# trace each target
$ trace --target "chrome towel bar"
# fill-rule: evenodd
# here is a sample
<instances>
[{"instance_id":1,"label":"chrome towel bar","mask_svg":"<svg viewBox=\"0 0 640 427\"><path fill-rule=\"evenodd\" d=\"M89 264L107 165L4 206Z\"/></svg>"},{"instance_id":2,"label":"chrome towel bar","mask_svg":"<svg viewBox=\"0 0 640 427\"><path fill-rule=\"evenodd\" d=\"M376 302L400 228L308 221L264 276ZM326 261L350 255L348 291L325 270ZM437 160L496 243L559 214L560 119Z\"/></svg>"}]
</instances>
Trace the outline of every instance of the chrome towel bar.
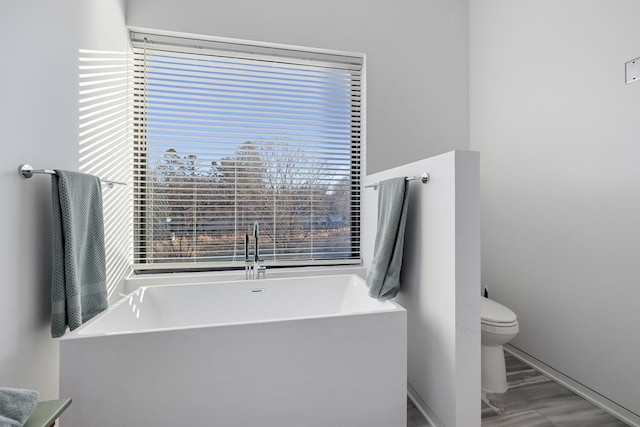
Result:
<instances>
[{"instance_id":1,"label":"chrome towel bar","mask_svg":"<svg viewBox=\"0 0 640 427\"><path fill-rule=\"evenodd\" d=\"M22 164L19 168L19 174L24 178L31 178L35 174L43 174L54 175L57 173L53 170L45 169L34 169L31 165L27 164ZM106 184L111 188L115 185L128 185L124 182L115 181L111 180L101 179L101 183L102 182Z\"/></svg>"},{"instance_id":2,"label":"chrome towel bar","mask_svg":"<svg viewBox=\"0 0 640 427\"><path fill-rule=\"evenodd\" d=\"M406 181L421 180L422 183L425 184L429 182L430 178L429 174L425 172L426 173L423 173L421 177L414 176L406 177ZM376 182L376 183L364 186L366 187L364 188L374 188L374 190L377 190L378 185L379 187L379 182Z\"/></svg>"}]
</instances>

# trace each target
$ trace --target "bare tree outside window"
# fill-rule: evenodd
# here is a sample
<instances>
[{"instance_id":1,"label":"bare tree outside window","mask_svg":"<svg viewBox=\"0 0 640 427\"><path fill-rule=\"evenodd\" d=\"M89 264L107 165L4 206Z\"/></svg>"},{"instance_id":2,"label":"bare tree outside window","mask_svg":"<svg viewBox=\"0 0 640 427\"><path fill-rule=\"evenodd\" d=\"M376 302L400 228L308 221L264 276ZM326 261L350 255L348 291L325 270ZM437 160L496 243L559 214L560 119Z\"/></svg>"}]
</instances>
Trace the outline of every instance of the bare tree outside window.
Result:
<instances>
[{"instance_id":1,"label":"bare tree outside window","mask_svg":"<svg viewBox=\"0 0 640 427\"><path fill-rule=\"evenodd\" d=\"M244 234L249 232L255 219L261 222L263 256L267 259L295 259L299 253L316 253L326 256L328 250L337 246L349 247L350 234L350 179L348 175L335 176L322 162L296 144L247 141L233 155L213 162L201 161L194 154L181 154L172 148L167 150L163 159L149 166L151 197L154 201L149 220L153 225L148 237L152 242L152 258L173 260L199 258L235 260L243 256Z\"/></svg>"}]
</instances>

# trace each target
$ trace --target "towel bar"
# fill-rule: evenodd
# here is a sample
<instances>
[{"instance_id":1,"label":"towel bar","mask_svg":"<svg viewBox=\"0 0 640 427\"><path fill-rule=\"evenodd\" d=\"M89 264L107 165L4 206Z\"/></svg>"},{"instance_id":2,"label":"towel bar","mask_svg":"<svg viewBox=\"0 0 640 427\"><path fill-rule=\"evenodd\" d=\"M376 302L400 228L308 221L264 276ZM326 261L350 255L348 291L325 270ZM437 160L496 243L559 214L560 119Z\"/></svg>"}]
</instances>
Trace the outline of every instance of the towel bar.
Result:
<instances>
[{"instance_id":1,"label":"towel bar","mask_svg":"<svg viewBox=\"0 0 640 427\"><path fill-rule=\"evenodd\" d=\"M54 175L57 173L53 170L45 169L34 169L31 165L27 164L22 164L19 168L19 174L24 178L31 178L35 174L45 174ZM111 188L115 185L128 185L124 182L115 181L111 180L101 179L101 183L102 182L106 184Z\"/></svg>"},{"instance_id":2,"label":"towel bar","mask_svg":"<svg viewBox=\"0 0 640 427\"><path fill-rule=\"evenodd\" d=\"M429 174L425 172L421 176L421 177L414 176L406 177L406 181L411 181L415 180L420 179L423 184L425 184L429 182L430 178ZM378 185L379 187L379 182L375 182L374 184L366 185L365 188L374 188L374 190L377 190Z\"/></svg>"}]
</instances>

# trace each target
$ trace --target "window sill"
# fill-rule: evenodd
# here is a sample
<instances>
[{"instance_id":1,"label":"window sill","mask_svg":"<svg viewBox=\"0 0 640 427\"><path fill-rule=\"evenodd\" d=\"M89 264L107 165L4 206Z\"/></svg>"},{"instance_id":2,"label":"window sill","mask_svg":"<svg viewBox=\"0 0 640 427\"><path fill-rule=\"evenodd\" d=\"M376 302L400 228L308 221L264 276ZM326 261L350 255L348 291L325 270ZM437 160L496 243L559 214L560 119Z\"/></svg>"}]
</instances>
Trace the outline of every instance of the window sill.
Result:
<instances>
[{"instance_id":1,"label":"window sill","mask_svg":"<svg viewBox=\"0 0 640 427\"><path fill-rule=\"evenodd\" d=\"M210 283L230 281L245 280L245 274L243 270L234 270L232 271L197 272L163 273L143 275L136 275L132 273L125 281L124 288L125 294L128 294L143 286L150 286L174 284L187 284ZM266 278L305 277L344 274L357 274L365 278L365 267L358 265L351 265L347 266L323 266L268 269Z\"/></svg>"}]
</instances>

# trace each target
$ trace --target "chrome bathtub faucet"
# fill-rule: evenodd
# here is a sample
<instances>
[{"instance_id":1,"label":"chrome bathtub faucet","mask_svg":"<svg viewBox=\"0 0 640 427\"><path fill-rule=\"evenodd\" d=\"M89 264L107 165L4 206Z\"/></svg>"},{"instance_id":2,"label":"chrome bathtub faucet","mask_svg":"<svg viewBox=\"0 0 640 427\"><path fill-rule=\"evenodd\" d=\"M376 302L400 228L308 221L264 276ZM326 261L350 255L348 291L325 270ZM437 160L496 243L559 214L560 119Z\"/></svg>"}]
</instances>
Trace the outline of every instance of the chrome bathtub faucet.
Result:
<instances>
[{"instance_id":1,"label":"chrome bathtub faucet","mask_svg":"<svg viewBox=\"0 0 640 427\"><path fill-rule=\"evenodd\" d=\"M248 249L249 243L249 238L247 233L245 233L245 276L246 280L253 279L259 279L261 273L264 279L266 276L266 266L259 264L264 260L260 258L259 249L259 221L255 220L253 228L253 235L255 242L253 260L250 262Z\"/></svg>"}]
</instances>

